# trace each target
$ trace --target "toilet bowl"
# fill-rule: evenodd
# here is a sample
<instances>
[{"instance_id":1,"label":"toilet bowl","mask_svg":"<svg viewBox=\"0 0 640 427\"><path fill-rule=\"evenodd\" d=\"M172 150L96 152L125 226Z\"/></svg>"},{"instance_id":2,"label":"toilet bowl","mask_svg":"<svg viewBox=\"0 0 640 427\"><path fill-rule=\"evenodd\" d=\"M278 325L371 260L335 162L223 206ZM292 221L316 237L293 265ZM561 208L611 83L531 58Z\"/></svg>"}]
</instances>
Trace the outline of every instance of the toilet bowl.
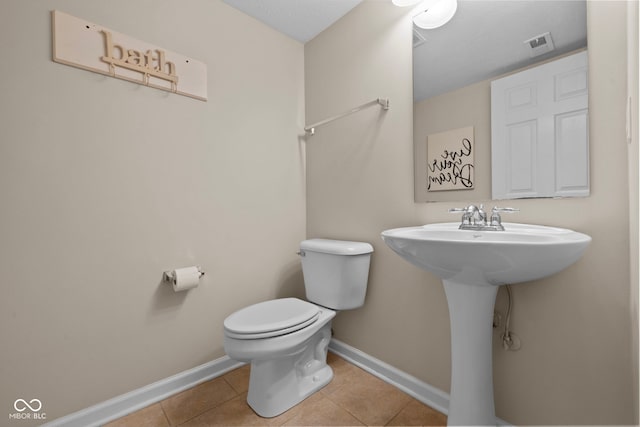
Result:
<instances>
[{"instance_id":1,"label":"toilet bowl","mask_svg":"<svg viewBox=\"0 0 640 427\"><path fill-rule=\"evenodd\" d=\"M367 285L370 255L373 249L368 243L317 239L302 241L300 246L306 294L311 302L295 298L283 298L258 303L239 310L227 317L224 322L224 348L229 357L236 360L251 363L249 387L247 401L256 413L263 417L274 417L286 411L329 383L334 374L325 361L331 336L331 322L338 310L351 309L363 305Z\"/></svg>"},{"instance_id":2,"label":"toilet bowl","mask_svg":"<svg viewBox=\"0 0 640 427\"><path fill-rule=\"evenodd\" d=\"M326 355L331 335L331 322L336 312L295 298L288 298L268 301L250 306L236 313L225 320L225 331L224 346L227 353L233 359L251 363L249 390L247 401L257 414L264 417L275 417L298 403L330 382L333 376L332 370L326 363ZM278 331L271 331L261 334L257 333L251 338L245 338L230 331L240 322L244 322L260 309L273 309L275 313L284 313L280 310L287 306L292 306L311 311L316 311L310 323L294 331L277 335ZM295 329L295 325L282 328Z\"/></svg>"}]
</instances>

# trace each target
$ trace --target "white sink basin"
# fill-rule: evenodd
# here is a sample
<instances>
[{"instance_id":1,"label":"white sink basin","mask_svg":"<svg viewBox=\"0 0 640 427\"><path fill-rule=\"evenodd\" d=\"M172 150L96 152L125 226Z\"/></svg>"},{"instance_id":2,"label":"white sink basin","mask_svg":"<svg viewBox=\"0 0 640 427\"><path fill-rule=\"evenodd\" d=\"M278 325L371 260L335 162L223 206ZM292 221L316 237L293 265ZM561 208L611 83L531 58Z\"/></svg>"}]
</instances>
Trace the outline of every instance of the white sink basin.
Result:
<instances>
[{"instance_id":1,"label":"white sink basin","mask_svg":"<svg viewBox=\"0 0 640 427\"><path fill-rule=\"evenodd\" d=\"M591 240L589 236L566 229L534 225L504 223L505 231L489 231L459 230L459 223L441 223L422 226L392 229L382 232L382 237L386 244L404 259L421 268L431 272L442 279L449 309L451 337L451 388L448 411L448 425L496 425L493 395L492 370L492 327L494 303L499 285L530 281L542 278L558 272L577 261L583 253Z\"/></svg>"},{"instance_id":2,"label":"white sink basin","mask_svg":"<svg viewBox=\"0 0 640 427\"><path fill-rule=\"evenodd\" d=\"M400 228L383 231L382 237L386 244L407 261L434 274L443 279L450 279L460 283L476 285L501 285L536 280L558 272L577 261L581 256L591 240L587 235L566 229L526 224L504 223L505 231L484 231L458 230L459 223L439 223L422 226Z\"/></svg>"}]
</instances>

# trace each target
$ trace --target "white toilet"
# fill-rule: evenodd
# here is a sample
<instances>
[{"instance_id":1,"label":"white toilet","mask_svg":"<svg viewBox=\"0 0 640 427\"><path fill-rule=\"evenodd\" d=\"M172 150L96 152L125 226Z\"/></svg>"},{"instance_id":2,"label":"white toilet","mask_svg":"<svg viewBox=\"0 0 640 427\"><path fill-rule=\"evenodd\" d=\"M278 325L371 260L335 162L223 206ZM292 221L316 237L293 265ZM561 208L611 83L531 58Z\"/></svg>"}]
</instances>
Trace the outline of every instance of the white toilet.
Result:
<instances>
[{"instance_id":1,"label":"white toilet","mask_svg":"<svg viewBox=\"0 0 640 427\"><path fill-rule=\"evenodd\" d=\"M308 302L295 298L276 299L249 306L230 315L224 321L224 348L229 358L251 363L250 380L247 401L257 414L264 417L274 417L286 411L329 383L333 376L332 370L326 363L327 350L331 336L331 321L338 310L354 309L363 305L366 292L370 260L373 248L369 243L320 239L311 239L301 242L300 249L306 294Z\"/></svg>"}]
</instances>

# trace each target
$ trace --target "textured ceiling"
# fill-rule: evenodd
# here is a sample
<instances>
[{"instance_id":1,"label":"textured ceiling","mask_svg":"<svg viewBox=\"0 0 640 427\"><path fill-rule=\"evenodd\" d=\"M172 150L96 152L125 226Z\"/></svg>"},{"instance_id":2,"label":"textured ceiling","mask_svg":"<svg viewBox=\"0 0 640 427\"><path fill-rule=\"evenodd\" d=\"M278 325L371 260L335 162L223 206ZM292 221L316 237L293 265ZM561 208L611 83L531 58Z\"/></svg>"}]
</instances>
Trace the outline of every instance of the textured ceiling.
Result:
<instances>
[{"instance_id":1,"label":"textured ceiling","mask_svg":"<svg viewBox=\"0 0 640 427\"><path fill-rule=\"evenodd\" d=\"M245 13L261 21L275 29L303 43L309 41L332 24L363 0L224 0L224 2Z\"/></svg>"},{"instance_id":2,"label":"textured ceiling","mask_svg":"<svg viewBox=\"0 0 640 427\"><path fill-rule=\"evenodd\" d=\"M443 27L432 30L416 29L426 41L414 49L414 99L418 101L511 71L586 46L587 42L586 13L586 0L458 0L458 9L452 20ZM303 43L309 41L359 4L363 0L223 0L228 4ZM552 52L530 59L529 51L524 41L549 31L556 49ZM369 1L392 1L388 0L364 0Z\"/></svg>"},{"instance_id":3,"label":"textured ceiling","mask_svg":"<svg viewBox=\"0 0 640 427\"><path fill-rule=\"evenodd\" d=\"M586 46L587 42L586 2L575 0L562 1L520 0L501 1L489 0L459 0L457 13L451 21L441 28L430 30L417 29L426 41L414 49L414 99L418 101L511 71ZM532 59L528 45L524 41L549 31L556 50Z\"/></svg>"}]
</instances>

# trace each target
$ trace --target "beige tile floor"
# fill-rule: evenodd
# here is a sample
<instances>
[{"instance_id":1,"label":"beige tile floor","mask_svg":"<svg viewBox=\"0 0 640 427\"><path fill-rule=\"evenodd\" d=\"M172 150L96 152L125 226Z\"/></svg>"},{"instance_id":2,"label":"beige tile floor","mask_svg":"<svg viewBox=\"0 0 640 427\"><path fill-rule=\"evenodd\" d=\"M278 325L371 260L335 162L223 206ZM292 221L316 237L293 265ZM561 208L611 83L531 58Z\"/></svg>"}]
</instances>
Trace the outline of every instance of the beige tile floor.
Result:
<instances>
[{"instance_id":1,"label":"beige tile floor","mask_svg":"<svg viewBox=\"0 0 640 427\"><path fill-rule=\"evenodd\" d=\"M249 366L245 366L168 398L162 401L108 424L107 427L233 426L446 426L446 416L416 400L403 392L329 352L328 362L334 371L334 378L327 386L288 411L274 418L265 419L256 415L246 402L249 377Z\"/></svg>"}]
</instances>

